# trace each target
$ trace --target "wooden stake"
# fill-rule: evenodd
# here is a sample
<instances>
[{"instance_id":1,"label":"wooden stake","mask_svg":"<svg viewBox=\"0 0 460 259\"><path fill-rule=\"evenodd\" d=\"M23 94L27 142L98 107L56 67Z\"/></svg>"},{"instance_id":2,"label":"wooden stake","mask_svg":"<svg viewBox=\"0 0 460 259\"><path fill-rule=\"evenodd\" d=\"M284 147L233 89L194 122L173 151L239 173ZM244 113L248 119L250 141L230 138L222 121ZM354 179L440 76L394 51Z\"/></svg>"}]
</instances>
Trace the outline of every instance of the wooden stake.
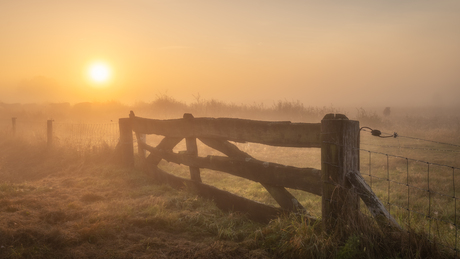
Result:
<instances>
[{"instance_id":1,"label":"wooden stake","mask_svg":"<svg viewBox=\"0 0 460 259\"><path fill-rule=\"evenodd\" d=\"M198 151L196 139L195 137L187 137L186 140L187 155L193 157L197 157L198 155ZM200 174L200 170L199 167L191 166L189 167L190 171L191 179L193 181L202 182ZM183 117L188 123L187 122L188 127L192 128L193 130L193 120L194 118L192 114L187 113L183 115Z\"/></svg>"},{"instance_id":2,"label":"wooden stake","mask_svg":"<svg viewBox=\"0 0 460 259\"><path fill-rule=\"evenodd\" d=\"M132 129L131 122L130 118L120 118L119 121L119 127L120 137L119 141L121 152L121 156L122 164L129 167L134 167L134 153L133 142Z\"/></svg>"},{"instance_id":3,"label":"wooden stake","mask_svg":"<svg viewBox=\"0 0 460 259\"><path fill-rule=\"evenodd\" d=\"M346 224L351 221L359 210L359 197L353 189L346 176L347 172L354 171L359 171L359 122L350 120L345 115L339 114L327 114L321 122L321 163L323 187L322 198L322 218L323 226L326 232L330 232L339 225L336 223L341 223Z\"/></svg>"}]
</instances>

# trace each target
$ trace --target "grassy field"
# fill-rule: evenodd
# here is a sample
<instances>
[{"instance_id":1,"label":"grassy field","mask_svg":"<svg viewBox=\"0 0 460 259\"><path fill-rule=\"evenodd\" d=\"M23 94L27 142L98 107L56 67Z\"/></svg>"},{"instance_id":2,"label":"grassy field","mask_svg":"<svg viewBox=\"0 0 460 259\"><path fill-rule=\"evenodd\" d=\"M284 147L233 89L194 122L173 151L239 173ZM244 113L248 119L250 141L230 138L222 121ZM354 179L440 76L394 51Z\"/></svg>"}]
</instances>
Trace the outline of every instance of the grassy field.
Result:
<instances>
[{"instance_id":1,"label":"grassy field","mask_svg":"<svg viewBox=\"0 0 460 259\"><path fill-rule=\"evenodd\" d=\"M203 200L191 193L174 190L167 186L156 184L141 171L133 169L124 169L113 162L111 149L96 151L89 150L82 156L75 156L70 149L62 149L48 150L42 145L23 144L15 140L1 142L2 156L2 181L0 185L0 233L0 258L200 258L229 258L233 257L252 258L268 258L269 254L256 245L255 239L245 239L264 226L248 221L243 215L222 212L214 206L212 202Z\"/></svg>"},{"instance_id":2,"label":"grassy field","mask_svg":"<svg viewBox=\"0 0 460 259\"><path fill-rule=\"evenodd\" d=\"M390 203L389 209L398 221L409 231L410 235L381 231L365 217L357 220L357 224L328 235L322 232L320 224L313 225L298 215L286 215L265 225L251 221L239 213L219 211L211 201L203 200L187 190L176 190L157 184L145 173L137 169L125 169L117 165L112 137L100 143L93 139L101 137L101 132L112 132L116 124L104 128L95 128L97 137L82 137L91 134L91 130L80 130L78 139L56 134L60 139L52 150L46 148L45 138L26 137L4 135L0 140L0 258L7 258L419 258L453 258L452 248L455 244L456 227L451 225L458 217L453 198L458 171L435 165L430 166L429 188L438 193L427 193L427 164L416 160L426 161L458 167L458 152L435 143L403 138L379 139L366 132L361 133L361 148L380 153L371 153L369 162L369 152L361 150L361 172L384 204ZM156 107L156 111L171 111L150 116L160 118L181 117L183 112L193 111L195 116L222 116L264 119L283 120L319 122L324 114L337 109L305 107L297 102L277 102L271 108L258 105L242 106L212 101L201 101L187 106L164 96L151 104L139 104L135 107L124 107L133 110L140 116L150 117L148 108ZM350 118L360 120L361 126L367 126L389 132L397 131L401 136L409 136L459 144L459 120L448 113L419 115L415 112L387 117L358 108ZM278 148L248 143L239 145L240 149L261 160L302 167L320 168L320 149ZM275 202L260 184L214 171L202 170L202 178L205 183L262 202L276 206ZM321 198L301 191L290 190L313 217L321 217ZM163 162L159 166L177 175L188 177L188 168ZM199 144L199 156L218 154L214 150ZM58 128L71 136L67 123ZM148 142L157 143L160 139L148 136ZM174 151L186 150L183 142ZM411 208L411 214L397 206ZM427 220L427 215L443 220ZM408 162L401 156L415 159Z\"/></svg>"}]
</instances>

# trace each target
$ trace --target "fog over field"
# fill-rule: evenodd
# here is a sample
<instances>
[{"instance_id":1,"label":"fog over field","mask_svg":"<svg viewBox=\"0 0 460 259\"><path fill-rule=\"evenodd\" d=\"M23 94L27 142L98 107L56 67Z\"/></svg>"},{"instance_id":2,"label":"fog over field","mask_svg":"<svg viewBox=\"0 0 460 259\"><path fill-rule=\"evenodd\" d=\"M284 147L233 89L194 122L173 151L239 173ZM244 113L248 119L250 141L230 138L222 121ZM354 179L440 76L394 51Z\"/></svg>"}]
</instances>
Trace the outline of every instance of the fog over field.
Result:
<instances>
[{"instance_id":1,"label":"fog over field","mask_svg":"<svg viewBox=\"0 0 460 259\"><path fill-rule=\"evenodd\" d=\"M0 258L294 258L459 258L460 252L460 48L460 0L111 0L0 0Z\"/></svg>"},{"instance_id":2,"label":"fog over field","mask_svg":"<svg viewBox=\"0 0 460 259\"><path fill-rule=\"evenodd\" d=\"M272 0L230 1L143 0L49 1L24 0L20 1L0 1L0 103L79 102L101 102L115 100L130 104L140 101L147 102L164 93L186 103L194 102L197 97L239 104L264 103L271 104L279 100L299 101L308 106L436 106L457 106L460 92L460 2L452 0L440 1L367 1L361 0L339 1L276 1Z\"/></svg>"}]
</instances>

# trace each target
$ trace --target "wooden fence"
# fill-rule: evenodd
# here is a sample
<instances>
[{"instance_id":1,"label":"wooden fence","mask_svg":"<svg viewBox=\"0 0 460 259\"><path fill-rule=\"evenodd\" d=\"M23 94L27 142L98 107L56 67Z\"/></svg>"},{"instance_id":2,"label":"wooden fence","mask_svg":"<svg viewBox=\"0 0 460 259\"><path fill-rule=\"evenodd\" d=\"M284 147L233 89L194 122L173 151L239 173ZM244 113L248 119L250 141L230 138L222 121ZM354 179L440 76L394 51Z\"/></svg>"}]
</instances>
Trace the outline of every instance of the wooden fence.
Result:
<instances>
[{"instance_id":1,"label":"wooden fence","mask_svg":"<svg viewBox=\"0 0 460 259\"><path fill-rule=\"evenodd\" d=\"M158 181L179 188L188 188L207 198L214 200L218 207L225 210L233 210L245 212L255 220L265 221L278 217L281 213L290 212L305 213L306 210L286 188L296 189L322 196L322 223L326 230L336 227L338 223L354 219L359 210L361 197L381 227L389 225L400 228L360 175L359 170L359 122L348 119L344 114L327 114L320 123L301 123L258 121L232 118L195 118L190 114L184 114L183 119L160 120L136 117L132 111L129 118L119 118L120 138L119 147L122 154L122 162L128 166L134 166L133 130L136 135L138 144L138 150L144 169ZM321 169L309 168L301 168L257 160L230 142L251 142L274 146L312 148L321 148ZM280 206L279 208L256 202L202 183L200 172L200 168L216 170L258 182L267 190ZM190 180L175 176L159 168L158 164L162 160L188 166L190 171ZM198 157L196 138L208 146L226 155ZM154 134L164 136L161 142L155 147L148 145L145 141L145 134ZM173 148L184 139L186 140L186 152L173 153ZM145 156L146 149L150 154ZM312 222L316 219L309 217Z\"/></svg>"}]
</instances>

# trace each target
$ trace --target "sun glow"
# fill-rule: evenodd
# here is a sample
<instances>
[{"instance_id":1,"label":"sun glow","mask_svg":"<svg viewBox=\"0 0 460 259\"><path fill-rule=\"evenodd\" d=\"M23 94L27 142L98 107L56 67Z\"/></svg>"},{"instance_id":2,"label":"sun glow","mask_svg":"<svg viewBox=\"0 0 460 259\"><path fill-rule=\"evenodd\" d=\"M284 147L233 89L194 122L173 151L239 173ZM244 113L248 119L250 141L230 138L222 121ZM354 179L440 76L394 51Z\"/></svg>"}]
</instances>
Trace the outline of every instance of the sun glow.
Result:
<instances>
[{"instance_id":1,"label":"sun glow","mask_svg":"<svg viewBox=\"0 0 460 259\"><path fill-rule=\"evenodd\" d=\"M110 79L111 75L111 71L109 66L108 65L104 63L98 62L99 63L95 63L91 64L88 70L89 76L92 81L99 84L108 82Z\"/></svg>"}]
</instances>

